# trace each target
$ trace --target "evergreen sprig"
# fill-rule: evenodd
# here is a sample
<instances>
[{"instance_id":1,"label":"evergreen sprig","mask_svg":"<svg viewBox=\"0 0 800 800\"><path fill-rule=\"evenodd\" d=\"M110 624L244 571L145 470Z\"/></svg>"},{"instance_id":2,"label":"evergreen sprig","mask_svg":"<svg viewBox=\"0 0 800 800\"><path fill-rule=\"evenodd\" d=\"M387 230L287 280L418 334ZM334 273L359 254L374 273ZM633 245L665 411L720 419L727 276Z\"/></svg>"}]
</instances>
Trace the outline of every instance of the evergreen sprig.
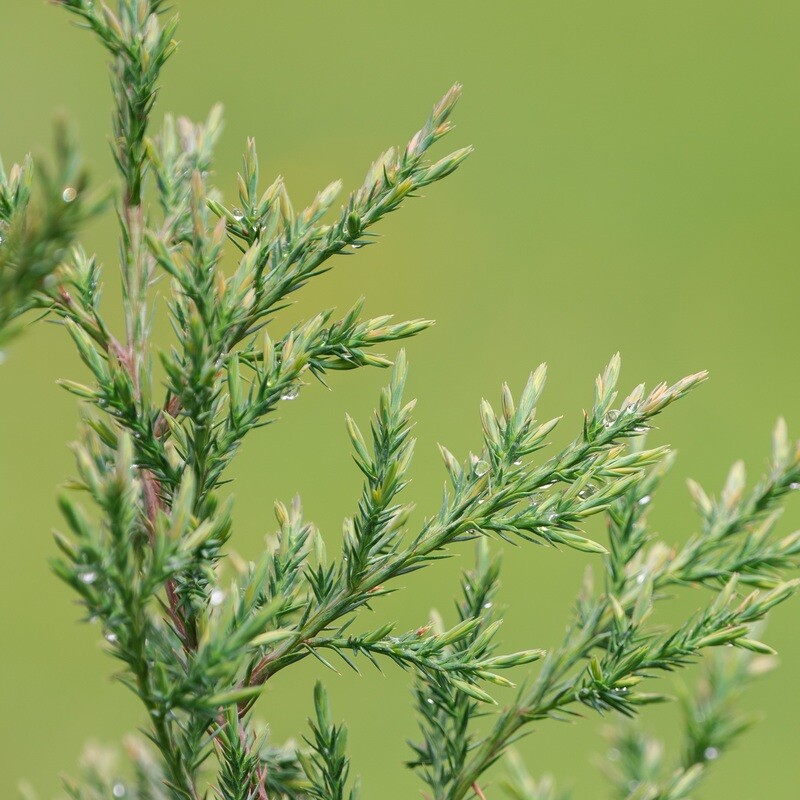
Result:
<instances>
[{"instance_id":1,"label":"evergreen sprig","mask_svg":"<svg viewBox=\"0 0 800 800\"><path fill-rule=\"evenodd\" d=\"M681 695L683 750L676 766L670 767L665 758L666 749L662 743L630 725L613 730L610 737L612 745L607 771L614 787L614 796L624 800L689 800L706 776L709 769L753 723L753 718L742 713L737 706L742 693L751 680L774 667L771 658L740 651L716 653L706 661L702 674L693 690L683 687Z\"/></svg>"},{"instance_id":2,"label":"evergreen sprig","mask_svg":"<svg viewBox=\"0 0 800 800\"><path fill-rule=\"evenodd\" d=\"M758 655L740 649L716 651L705 660L701 674L694 687L680 686L682 751L676 765L670 766L665 745L629 721L608 730L611 748L602 766L612 786L612 796L621 800L689 800L707 776L710 766L718 760L754 722L754 718L741 712L738 706L743 692L751 681L775 668L772 656ZM517 752L511 748L506 755L507 774L500 786L512 800L568 800L571 794L558 792L553 779L547 776L537 782L529 774Z\"/></svg>"},{"instance_id":3,"label":"evergreen sprig","mask_svg":"<svg viewBox=\"0 0 800 800\"><path fill-rule=\"evenodd\" d=\"M605 558L607 579L604 591L595 594L590 576L576 605L575 618L562 644L550 651L536 679L499 716L489 734L483 737L469 760L438 796L452 798L468 796L479 778L531 722L543 719L569 719L576 715L575 705L581 704L602 712L615 711L631 717L641 706L670 699L664 694L638 690L641 681L660 672L676 670L694 661L705 649L729 644L747 650L770 654L771 648L750 636L750 626L764 617L773 606L793 596L799 582L783 578L798 565L795 534L773 543L766 539L773 524L765 525L777 502L800 478L800 449L789 446L783 422L779 421L773 443L773 454L769 472L749 493L745 491L743 469L735 466L719 499L704 504L703 530L674 551L655 539L646 522L653 494L670 464L668 458L619 498L607 512L612 549ZM655 602L666 602L665 588L675 590L700 584L709 585L711 596L697 614L674 628L648 625ZM742 547L752 554L753 563L769 566L769 575L759 575L758 588L743 597L737 587L744 577L736 571ZM716 568L710 577L694 570L714 553ZM720 536L733 555L727 560L719 555Z\"/></svg>"},{"instance_id":4,"label":"evergreen sprig","mask_svg":"<svg viewBox=\"0 0 800 800\"><path fill-rule=\"evenodd\" d=\"M55 164L50 166L40 163L35 167L33 159L29 156L6 172L0 159L0 346L18 332L24 312L50 305L44 293L54 294L64 291L53 275L65 261L81 227L101 210L104 203L103 195L88 192L88 175L79 158L73 137L62 122L55 129Z\"/></svg>"},{"instance_id":5,"label":"evergreen sprig","mask_svg":"<svg viewBox=\"0 0 800 800\"><path fill-rule=\"evenodd\" d=\"M248 140L236 205L228 205L212 183L213 151L223 125L219 107L200 124L169 117L154 135L150 121L162 69L175 50L176 19L161 0L119 0L115 8L92 0L53 0L93 34L109 54L114 106L113 153L121 183L116 197L124 326L119 332L104 317L100 300L102 265L75 241L77 228L98 209L71 147L61 140L57 171L43 174L41 210L31 211L29 162L0 177L0 330L32 308L46 309L65 328L88 372L83 380L61 382L83 405L76 477L59 498L67 532L56 534L55 572L77 593L87 620L98 625L121 669L117 677L144 703L151 749L132 742L128 775L96 753L82 783L67 783L73 798L125 797L140 800L356 799L359 783L351 779L346 726L333 722L324 685L316 684L310 732L302 745L272 746L252 707L268 681L310 655L329 668L394 665L412 673L421 737L409 762L435 800L484 799L484 774L535 721L573 718L586 708L632 717L642 706L669 699L646 681L696 661L709 647L771 653L752 627L795 592L800 536L776 534L782 502L800 483L800 449L778 423L769 472L748 492L742 466L736 465L718 499L689 484L702 524L685 544L669 547L654 535L647 520L652 498L673 459L668 447L645 448L644 440L657 415L707 379L704 371L648 391L641 384L619 401L620 356L615 356L596 381L593 402L566 447L547 449L558 419L538 420L537 406L545 385L545 365L533 371L518 396L504 383L497 408L482 400L475 449L461 458L440 447L448 482L439 505L418 521L406 496L413 453L413 402L404 398L408 364L402 350L393 360L375 349L419 334L432 322L365 316L362 299L340 318L329 308L280 331L280 312L303 285L373 241L375 225L423 188L453 173L471 152L466 147L433 161L429 152L448 132L461 87L450 88L406 146L384 152L370 167L362 185L339 202L340 183L323 188L308 207L296 210L281 177L262 189L255 142ZM367 436L348 415L346 427L364 486L344 524L339 557L328 557L323 534L303 516L300 499L274 505L278 531L259 558L250 564L225 550L233 531L231 503L219 500L228 466L251 430L269 423L282 403L294 400L312 376L324 382L332 371L392 367ZM605 572L599 590L587 579L563 643L506 653L498 636L503 613L498 604L500 561L490 542L568 547L584 553ZM737 661L732 673L715 666L699 699L686 702L687 753L678 772L662 777L635 733L624 741L623 782L639 774L635 798L679 800L694 786L706 762L744 727L729 705L752 662ZM453 623L434 615L409 632L389 622L361 622L412 571L430 568L468 540L476 545L476 566L464 574ZM706 598L694 617L672 626L652 624L653 607L687 586L705 586ZM507 787L517 800L555 800L559 795L550 779L535 783L517 763ZM169 283L167 314L174 336L166 349L153 342L154 282ZM607 520L608 544L586 537L583 527L593 515ZM494 708L517 674L541 659L541 663L499 710ZM154 381L156 358L163 371L164 397ZM221 266L228 251L238 259L232 273Z\"/></svg>"}]
</instances>

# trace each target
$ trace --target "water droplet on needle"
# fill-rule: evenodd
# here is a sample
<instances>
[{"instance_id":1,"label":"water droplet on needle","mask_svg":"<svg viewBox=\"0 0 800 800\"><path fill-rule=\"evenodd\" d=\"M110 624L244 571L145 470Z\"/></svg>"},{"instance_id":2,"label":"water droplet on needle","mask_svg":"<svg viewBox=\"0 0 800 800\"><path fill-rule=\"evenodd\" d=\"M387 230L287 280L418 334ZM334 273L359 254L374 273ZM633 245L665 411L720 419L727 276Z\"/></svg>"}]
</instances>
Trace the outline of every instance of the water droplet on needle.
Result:
<instances>
[{"instance_id":1,"label":"water droplet on needle","mask_svg":"<svg viewBox=\"0 0 800 800\"><path fill-rule=\"evenodd\" d=\"M286 388L285 388L281 395L281 400L289 401L297 399L299 392L299 387L296 385L292 385Z\"/></svg>"}]
</instances>

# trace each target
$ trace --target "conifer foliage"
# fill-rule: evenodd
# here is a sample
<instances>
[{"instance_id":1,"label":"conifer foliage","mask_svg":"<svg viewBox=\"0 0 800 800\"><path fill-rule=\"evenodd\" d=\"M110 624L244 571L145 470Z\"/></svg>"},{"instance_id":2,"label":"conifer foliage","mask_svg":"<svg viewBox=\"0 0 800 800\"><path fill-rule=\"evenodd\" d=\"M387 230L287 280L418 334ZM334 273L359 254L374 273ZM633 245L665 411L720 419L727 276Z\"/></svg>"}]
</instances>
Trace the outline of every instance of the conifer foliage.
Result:
<instances>
[{"instance_id":1,"label":"conifer foliage","mask_svg":"<svg viewBox=\"0 0 800 800\"><path fill-rule=\"evenodd\" d=\"M91 192L68 134L58 131L55 167L35 171L29 160L0 173L0 334L9 340L25 311L37 310L62 324L86 368L60 383L80 401L82 419L75 478L58 499L65 520L53 569L77 594L86 620L99 625L122 683L142 701L146 736L129 740L124 764L95 753L80 779L65 786L74 800L268 800L356 800L360 786L348 759L347 729L331 709L322 681L314 688L308 729L293 745L270 742L252 707L265 685L285 669L313 656L324 667L396 666L410 675L420 730L407 755L429 798L451 800L486 797L487 770L508 755L505 781L493 770L492 787L520 800L563 798L550 778L532 779L510 746L535 723L606 711L629 721L613 735L612 796L634 800L678 800L692 796L710 765L747 726L734 701L748 680L765 669L772 650L756 632L770 610L794 594L800 537L777 532L784 497L800 484L800 450L779 421L766 474L750 489L738 463L717 496L690 482L699 528L683 545L661 541L647 522L652 499L673 460L669 448L644 445L655 418L705 380L705 373L621 394L618 356L599 374L591 407L565 447L555 450L547 440L559 421L536 418L547 369L538 367L517 395L504 383L496 406L481 402L474 451L460 458L441 446L447 484L440 504L416 523L408 493L414 403L405 394L407 363L402 350L390 359L380 349L423 332L431 321L364 317L362 300L341 316L329 308L290 327L281 327L281 309L307 282L370 243L382 218L462 165L471 148L433 155L448 133L461 87L450 88L406 146L388 149L372 163L361 186L343 197L340 182L324 187L307 208L294 208L282 179L263 185L254 141L248 141L236 202L229 204L212 185L212 157L223 124L218 107L201 123L167 117L158 131L150 121L162 70L175 51L176 19L163 0L119 0L115 9L98 0L54 0L105 49L109 57L113 100L113 150L120 181L113 198L118 228L124 326L116 331L100 308L101 264L77 240L84 223L105 208L104 196ZM389 368L390 377L367 426L347 417L346 427L364 487L344 525L340 557L329 557L321 533L304 516L299 499L274 505L278 528L273 543L254 563L230 557L231 504L220 500L220 488L244 438L317 378L365 367ZM564 640L507 653L499 636L499 554L505 543L573 548L597 568L582 588ZM382 598L413 571L430 568L464 542L474 543L474 565L463 574L455 614L406 631L379 622ZM670 767L661 747L631 722L641 707L669 699L652 680L699 660L714 649L698 687L683 698L685 748ZM697 614L670 627L652 622L654 606L689 587L703 588ZM160 277L174 336L165 349L151 339L155 281ZM595 515L606 521L607 539L588 538L583 523ZM222 271L224 253L236 253L236 269ZM515 690L511 673L531 675Z\"/></svg>"}]
</instances>

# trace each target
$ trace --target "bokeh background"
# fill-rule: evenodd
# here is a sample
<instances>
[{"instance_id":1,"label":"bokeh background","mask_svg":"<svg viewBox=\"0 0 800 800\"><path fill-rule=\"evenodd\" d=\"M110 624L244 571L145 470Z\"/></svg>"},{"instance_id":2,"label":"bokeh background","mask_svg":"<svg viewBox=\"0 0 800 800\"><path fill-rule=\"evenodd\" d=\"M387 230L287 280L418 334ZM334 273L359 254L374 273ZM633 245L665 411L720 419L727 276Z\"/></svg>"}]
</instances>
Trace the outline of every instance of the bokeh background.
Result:
<instances>
[{"instance_id":1,"label":"bokeh background","mask_svg":"<svg viewBox=\"0 0 800 800\"><path fill-rule=\"evenodd\" d=\"M231 199L246 135L258 137L264 176L283 173L298 206L334 177L356 186L374 155L417 130L433 102L457 79L467 87L450 145L475 144L476 154L461 171L382 224L380 244L344 261L305 290L290 317L368 297L368 311L437 318L436 329L409 344L412 392L418 396L418 453L413 491L423 512L436 506L443 476L434 444L440 440L461 455L479 443L478 401L496 397L502 379L519 391L529 370L543 360L552 368L542 418L564 413L562 438L576 433L597 372L617 349L623 353L623 388L708 368L713 381L664 416L656 439L679 448L679 464L652 512L658 528L670 542L683 540L697 525L682 482L689 475L716 491L732 461L743 457L753 475L763 467L775 418L782 413L800 436L797 310L800 200L799 5L784 0L676 2L357 2L179 0L181 49L166 71L158 108L199 118L219 99L226 105L227 128L217 159L218 184ZM42 324L13 346L0 370L0 503L3 533L0 606L0 797L12 797L18 779L27 777L46 798L58 792L58 774L72 772L86 740L115 743L143 721L133 697L110 679L115 666L103 652L97 630L80 624L71 596L48 571L49 530L59 524L53 488L71 473L67 443L76 431L76 403L53 383L58 376L83 377L61 330ZM365 422L386 374L364 371L333 376L331 393L314 386L282 413L282 423L250 438L231 476L237 503L234 548L252 557L273 527L271 501L301 492L308 512L336 549L342 517L354 510L360 479L349 457L343 423L345 409ZM54 111L66 108L99 181L111 180L109 88L99 47L57 9L39 0L0 0L0 149L7 163L47 147ZM704 798L797 798L800 652L800 604L775 612L767 638L781 653L781 668L751 690L745 704L765 718L714 771L701 793ZM350 722L354 770L363 776L366 797L414 797L421 786L401 764L415 729L406 675L388 668L385 675L326 674L336 713ZM510 605L503 637L510 648L551 645L561 638L587 556L524 547L507 551L503 601ZM590 716L574 725L541 724L521 746L532 773L551 772L584 799L607 795L595 764L605 747L599 732L606 722ZM424 622L431 606L449 612L458 571L470 556L467 549L435 571L408 578L409 589L378 606L379 615L409 626ZM310 660L271 684L260 707L278 741L302 733L320 665ZM87 233L86 243L105 261L107 295L117 294L113 223L108 218ZM675 741L675 710L666 708L646 712L643 722ZM787 533L800 521L797 500L782 523ZM691 594L673 613L690 614L700 600Z\"/></svg>"}]
</instances>

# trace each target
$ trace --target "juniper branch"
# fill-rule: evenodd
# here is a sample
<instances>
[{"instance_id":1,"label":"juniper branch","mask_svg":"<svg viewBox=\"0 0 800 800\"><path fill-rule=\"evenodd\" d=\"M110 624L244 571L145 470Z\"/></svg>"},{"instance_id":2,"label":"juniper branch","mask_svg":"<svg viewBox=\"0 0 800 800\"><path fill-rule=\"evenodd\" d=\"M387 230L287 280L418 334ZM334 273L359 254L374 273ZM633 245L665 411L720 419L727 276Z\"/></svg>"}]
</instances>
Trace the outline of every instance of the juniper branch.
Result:
<instances>
[{"instance_id":1,"label":"juniper branch","mask_svg":"<svg viewBox=\"0 0 800 800\"><path fill-rule=\"evenodd\" d=\"M64 292L60 275L55 274L63 264L81 228L103 208L104 196L88 192L88 175L79 158L74 141L63 123L56 127L55 146L55 164L52 168L39 165L35 170L33 159L28 155L21 164L14 164L7 175L0 159L0 346L17 331L23 314L31 309L47 309L52 298Z\"/></svg>"},{"instance_id":2,"label":"juniper branch","mask_svg":"<svg viewBox=\"0 0 800 800\"><path fill-rule=\"evenodd\" d=\"M629 715L664 695L639 691L641 680L685 665L713 646L772 652L751 634L753 624L794 593L800 535L775 537L781 503L800 482L800 448L791 446L783 423L776 428L770 472L748 493L738 465L718 500L689 485L702 517L701 531L672 551L652 536L647 519L651 498L672 459L667 447L644 449L642 438L660 412L706 379L704 372L648 392L640 385L617 404L618 355L601 374L580 431L565 448L540 456L558 419L538 422L535 410L546 379L544 365L533 372L518 398L503 384L499 411L481 402L482 443L462 460L441 447L449 483L438 508L420 522L412 522L413 504L405 498L413 452L412 404L403 400L407 364L401 351L366 438L349 416L346 425L364 482L355 513L344 522L342 556L329 560L321 532L303 517L300 501L275 506L279 533L253 564L231 556L233 579L222 570L232 529L231 506L218 500L226 469L249 432L270 422L277 407L296 398L310 375L324 382L332 372L393 363L375 348L417 335L431 322L364 316L361 300L340 318L327 309L283 331L275 330L280 311L305 284L333 266L333 255L352 255L373 241L373 227L421 189L453 173L471 152L465 147L432 163L428 153L448 132L461 87L453 86L404 148L387 150L370 168L363 183L336 210L341 184L333 183L297 212L280 177L262 191L255 142L248 140L236 206L228 205L212 183L213 150L223 127L219 106L200 125L167 117L159 133L149 134L161 70L174 52L175 21L162 0L119 0L115 10L91 0L53 0L93 33L110 56L114 113L113 155L121 181L117 208L125 331L116 334L100 310L102 269L95 256L76 243L77 228L99 208L71 147L61 143L56 171L43 174L40 206L30 203L31 164L0 174L0 336L29 308L48 309L62 322L89 374L88 382L62 381L82 402L83 417L73 489L85 491L91 511L66 492L59 500L69 532L55 535L60 554L53 569L77 593L87 618L101 624L110 653L123 665L118 678L142 700L158 759L133 751L134 781L119 785L136 800L199 800L209 793L225 800L264 800L269 797L355 799L358 785L350 781L345 728L332 722L324 687L317 685L308 747L271 747L250 712L266 681L311 654L330 667L334 655L350 665L393 663L412 672L422 737L412 761L436 800L484 797L478 781L532 721L575 715L580 706ZM494 703L489 687L511 688L504 671L539 660L541 648L504 654L498 639L498 559L489 552L490 539L571 547L604 564L606 580L599 594L587 583L565 641L547 654L535 679L525 683L482 735L474 724ZM373 607L410 572L429 567L468 540L477 544L476 568L464 576L456 622L449 627L437 616L416 630L397 634L389 623L358 629L359 611ZM710 590L694 618L665 630L651 625L652 605L687 584ZM154 280L166 277L173 346L161 351L150 338ZM90 768L83 785L68 785L73 798L116 795L116 779ZM555 798L553 785L520 780L511 785L515 797ZM608 520L608 547L584 536L583 523L599 513ZM164 368L166 396L155 400L153 359ZM230 275L221 267L229 244L239 261ZM704 736L699 714L690 713L694 744ZM677 785L685 788L697 761L685 764Z\"/></svg>"},{"instance_id":3,"label":"juniper branch","mask_svg":"<svg viewBox=\"0 0 800 800\"><path fill-rule=\"evenodd\" d=\"M750 626L797 591L797 582L780 579L796 566L794 535L777 544L768 542L763 532L754 545L753 560L760 564L770 561L770 579L762 578L766 589L737 598L737 560L727 566L723 560L713 576L718 588L720 576L727 581L700 613L677 628L663 634L646 627L658 589L690 584L695 566L708 553L717 552L720 528L730 537L746 533L763 521L776 502L797 481L798 451L789 447L784 424L779 422L770 472L748 495L744 493L742 468L736 467L719 501L707 501L704 532L693 538L676 554L657 542L644 559L639 554L648 536L640 520L650 507L650 496L666 470L658 469L618 500L609 512L612 550L607 560L609 578L607 592L593 598L588 587L578 604L575 623L561 646L549 654L534 684L500 715L493 728L449 790L448 798L465 797L479 776L492 765L523 728L532 721L572 714L571 706L577 702L602 711L613 710L630 716L642 705L667 699L662 695L634 691L638 683L654 671L672 670L691 662L706 648L728 644L762 653L772 652L770 647L748 637ZM694 553L694 564L683 555L687 551ZM587 658L588 667L575 670ZM710 526L707 520L724 520Z\"/></svg>"},{"instance_id":4,"label":"juniper branch","mask_svg":"<svg viewBox=\"0 0 800 800\"><path fill-rule=\"evenodd\" d=\"M670 768L665 759L665 748L663 744L629 725L612 731L611 740L613 748L607 771L614 787L615 796L623 800L679 800L689 798L704 779L709 769L753 723L752 717L743 714L737 707L743 691L749 682L773 667L770 657L754 656L744 651L717 652L708 659L693 691L685 687L682 692L682 714L683 752L676 767Z\"/></svg>"},{"instance_id":5,"label":"juniper branch","mask_svg":"<svg viewBox=\"0 0 800 800\"><path fill-rule=\"evenodd\" d=\"M535 424L535 405L544 383L544 367L532 375L522 395L518 410L507 398L502 419L491 417L484 404L485 449L482 457L472 457L464 467L445 451L445 460L454 490L452 498L447 492L437 516L429 518L406 546L395 546L410 506L388 506L380 537L361 522L361 542L355 524L345 546L358 558L368 557L369 571L359 566L360 580L353 584L353 569L346 560L339 569L318 575L313 588L316 597L294 635L255 664L249 684L258 685L289 664L305 657L304 643L375 597L389 581L434 562L448 545L486 533L540 540L591 552L604 552L604 548L574 531L582 520L603 510L637 480L643 468L664 453L658 450L627 454L620 442L647 424L653 416L704 379L703 373L670 387L658 386L647 398L629 403L620 419L609 413L620 363L616 358L599 380L595 406L585 421L582 436L538 467L524 464L521 458L540 450L554 423ZM382 465L386 452L376 452L376 461L371 461L359 432L350 424L360 467L371 481L385 473L381 487L367 488L374 500L362 501L364 511L374 516L381 508L367 506L392 499L402 485L410 460L410 446L388 472ZM402 408L401 393L407 369L402 354L395 366L392 382L382 404L379 426L385 418L388 425L376 428L376 441L380 444L395 431L389 450L397 450L408 435L404 420L411 408Z\"/></svg>"}]
</instances>

